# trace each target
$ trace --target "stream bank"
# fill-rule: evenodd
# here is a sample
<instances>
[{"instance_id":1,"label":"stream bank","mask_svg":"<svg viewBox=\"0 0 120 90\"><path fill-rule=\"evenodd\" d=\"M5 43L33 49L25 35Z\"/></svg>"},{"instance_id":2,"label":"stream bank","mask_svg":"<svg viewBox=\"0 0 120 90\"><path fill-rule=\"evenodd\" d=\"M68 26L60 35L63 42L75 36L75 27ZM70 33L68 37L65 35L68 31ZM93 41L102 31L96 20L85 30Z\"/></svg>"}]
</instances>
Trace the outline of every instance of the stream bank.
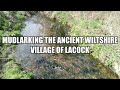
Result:
<instances>
[{"instance_id":1,"label":"stream bank","mask_svg":"<svg viewBox=\"0 0 120 90\"><path fill-rule=\"evenodd\" d=\"M56 46L58 45L44 44L19 44L18 46L17 44L16 55L16 61L20 64L22 68L28 72L32 72L34 76L35 79L114 79L118 78L118 76L108 68L106 67L91 55L87 54L83 55L84 54L31 54L30 51L30 47L33 46ZM24 36L66 36L71 35L68 34L71 30L69 26L61 24L56 20L52 20L39 13L25 21L26 26L22 30L21 34ZM70 46L70 44L68 45L64 44L60 44L57 46Z\"/></svg>"}]
</instances>

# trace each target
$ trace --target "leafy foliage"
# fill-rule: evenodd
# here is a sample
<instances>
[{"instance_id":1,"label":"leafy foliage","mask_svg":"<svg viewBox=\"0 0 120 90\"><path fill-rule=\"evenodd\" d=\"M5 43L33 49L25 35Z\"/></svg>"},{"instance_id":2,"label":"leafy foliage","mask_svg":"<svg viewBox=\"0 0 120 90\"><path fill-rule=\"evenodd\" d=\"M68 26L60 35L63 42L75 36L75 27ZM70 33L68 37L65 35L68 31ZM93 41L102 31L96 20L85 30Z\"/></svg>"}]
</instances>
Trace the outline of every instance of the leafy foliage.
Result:
<instances>
[{"instance_id":1,"label":"leafy foliage","mask_svg":"<svg viewBox=\"0 0 120 90\"><path fill-rule=\"evenodd\" d=\"M1 60L5 62L7 62L4 66L3 64L3 69L0 73L2 72L2 76L1 74L0 77L1 75L3 79L29 79L33 76L32 75L31 73L26 73L28 72L22 71L22 70L18 64L13 61L16 47L16 45L4 44L4 46L1 42L0 44L0 60ZM2 38L2 36L21 36L20 32L21 30L24 26L24 24L23 23L26 18L25 13L26 12L18 11L1 11L0 14L0 43Z\"/></svg>"},{"instance_id":2,"label":"leafy foliage","mask_svg":"<svg viewBox=\"0 0 120 90\"><path fill-rule=\"evenodd\" d=\"M3 66L3 76L2 74L3 77L1 78L6 79L28 79L32 78L32 73L28 73L24 71L22 71L19 65L13 61L11 61L7 63Z\"/></svg>"}]
</instances>

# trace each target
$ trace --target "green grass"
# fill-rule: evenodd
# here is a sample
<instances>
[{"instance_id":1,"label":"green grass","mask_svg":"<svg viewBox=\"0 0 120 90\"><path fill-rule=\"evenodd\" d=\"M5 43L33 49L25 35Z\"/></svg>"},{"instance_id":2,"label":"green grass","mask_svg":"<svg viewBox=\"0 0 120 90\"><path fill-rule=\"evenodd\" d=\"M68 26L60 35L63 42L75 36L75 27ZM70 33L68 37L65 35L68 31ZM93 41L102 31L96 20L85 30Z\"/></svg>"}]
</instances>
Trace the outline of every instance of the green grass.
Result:
<instances>
[{"instance_id":1,"label":"green grass","mask_svg":"<svg viewBox=\"0 0 120 90\"><path fill-rule=\"evenodd\" d=\"M79 14L75 16L73 16L71 15L75 13L70 12L60 11L61 12L57 12L55 15L55 16L59 22L61 22L63 25L68 24L71 28L71 30L70 35L74 36L85 35L91 35L91 32L93 32L98 29L100 29L102 25L102 21L101 20L87 19L84 17L83 16L85 15L79 15ZM82 33L84 28L86 31L87 29L87 33L84 34ZM88 32L87 28L88 29L90 30Z\"/></svg>"}]
</instances>

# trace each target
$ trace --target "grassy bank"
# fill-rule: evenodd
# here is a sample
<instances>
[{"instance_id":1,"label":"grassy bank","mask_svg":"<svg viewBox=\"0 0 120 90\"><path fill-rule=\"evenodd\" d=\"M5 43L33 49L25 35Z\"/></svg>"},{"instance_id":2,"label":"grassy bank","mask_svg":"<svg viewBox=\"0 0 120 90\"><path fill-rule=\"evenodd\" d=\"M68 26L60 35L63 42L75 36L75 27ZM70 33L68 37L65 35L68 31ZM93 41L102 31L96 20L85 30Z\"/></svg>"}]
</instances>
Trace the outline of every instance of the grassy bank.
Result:
<instances>
[{"instance_id":1,"label":"grassy bank","mask_svg":"<svg viewBox=\"0 0 120 90\"><path fill-rule=\"evenodd\" d=\"M67 12L65 11L55 11L51 12L47 11L49 12L44 12L47 16L53 19L55 18L64 25L66 24L70 26L71 30L69 33L72 36L118 36L120 40L120 28L119 23L120 25L120 20L119 15L120 17L120 12L114 12L100 11L102 12L94 11L78 11L80 12L72 11ZM91 55L92 55L102 63L108 67L120 76L120 62L119 60L120 56L120 52L119 47L120 49L120 43L115 45L111 44L110 45L108 44L105 45L101 44L92 44L88 45L87 43L87 46L90 46L92 51ZM82 46L86 46L86 44L82 44L84 45L79 45Z\"/></svg>"}]
</instances>

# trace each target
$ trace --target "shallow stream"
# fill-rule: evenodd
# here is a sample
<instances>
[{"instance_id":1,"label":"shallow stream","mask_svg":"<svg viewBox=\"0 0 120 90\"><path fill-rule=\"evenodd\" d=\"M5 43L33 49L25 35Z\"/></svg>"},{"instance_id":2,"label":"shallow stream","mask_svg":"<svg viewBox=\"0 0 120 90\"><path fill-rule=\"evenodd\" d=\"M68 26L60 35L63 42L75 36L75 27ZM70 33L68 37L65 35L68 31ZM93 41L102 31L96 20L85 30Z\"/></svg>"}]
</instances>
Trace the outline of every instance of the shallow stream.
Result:
<instances>
[{"instance_id":1,"label":"shallow stream","mask_svg":"<svg viewBox=\"0 0 120 90\"><path fill-rule=\"evenodd\" d=\"M31 54L30 51L30 46L57 46L55 45L49 44L51 45L45 44L20 44L17 46L16 53L16 61L21 64L22 68L25 69L25 70L33 73L35 78L40 79L38 78L47 79L74 79L100 79L107 78L105 79L112 78L118 78L118 76L108 68L106 67L102 64L96 59L90 55L84 54L86 55L80 54ZM67 35L70 30L67 25L65 26L64 26L56 21L53 21L41 15L38 14L34 16L25 21L25 25L27 25L23 29L21 33L24 36L63 36Z\"/></svg>"}]
</instances>

